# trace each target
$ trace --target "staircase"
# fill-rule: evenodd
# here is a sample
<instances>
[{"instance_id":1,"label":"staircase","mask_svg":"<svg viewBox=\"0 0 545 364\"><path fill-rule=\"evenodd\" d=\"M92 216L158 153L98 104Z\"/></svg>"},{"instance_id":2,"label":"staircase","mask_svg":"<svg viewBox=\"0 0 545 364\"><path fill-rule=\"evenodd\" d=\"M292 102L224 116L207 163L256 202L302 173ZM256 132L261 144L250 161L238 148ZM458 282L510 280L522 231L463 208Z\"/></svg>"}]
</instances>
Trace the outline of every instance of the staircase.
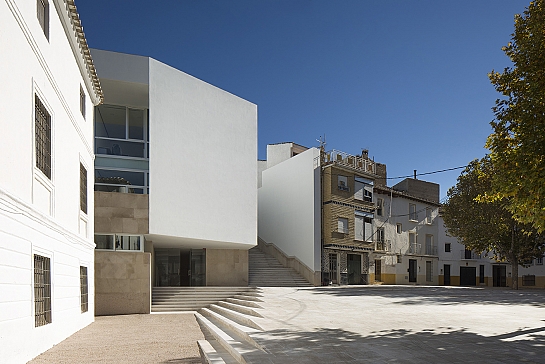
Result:
<instances>
[{"instance_id":1,"label":"staircase","mask_svg":"<svg viewBox=\"0 0 545 364\"><path fill-rule=\"evenodd\" d=\"M250 335L263 330L254 320L263 317L255 310L262 308L259 304L260 300L258 290L239 295L234 298L229 298L201 309L195 315L206 340L199 340L198 344L203 362L216 364L223 363L260 363L267 354L263 348Z\"/></svg>"},{"instance_id":2,"label":"staircase","mask_svg":"<svg viewBox=\"0 0 545 364\"><path fill-rule=\"evenodd\" d=\"M167 312L190 311L195 311L228 298L233 299L240 297L244 298L248 294L255 292L255 288L247 287L153 287L152 294L152 301L151 312Z\"/></svg>"},{"instance_id":3,"label":"staircase","mask_svg":"<svg viewBox=\"0 0 545 364\"><path fill-rule=\"evenodd\" d=\"M292 268L285 267L278 262L275 258L263 252L256 247L249 250L249 286L274 287L311 287L312 285L297 272Z\"/></svg>"}]
</instances>

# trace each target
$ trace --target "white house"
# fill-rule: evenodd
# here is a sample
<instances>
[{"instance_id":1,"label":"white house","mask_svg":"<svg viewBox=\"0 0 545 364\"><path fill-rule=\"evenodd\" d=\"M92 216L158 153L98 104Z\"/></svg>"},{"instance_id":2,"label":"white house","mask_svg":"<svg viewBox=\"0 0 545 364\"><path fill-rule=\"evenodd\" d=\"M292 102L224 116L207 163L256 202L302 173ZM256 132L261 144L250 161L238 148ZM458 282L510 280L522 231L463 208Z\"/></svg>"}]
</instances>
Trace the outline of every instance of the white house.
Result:
<instances>
[{"instance_id":1,"label":"white house","mask_svg":"<svg viewBox=\"0 0 545 364\"><path fill-rule=\"evenodd\" d=\"M257 244L257 107L253 104L152 58L93 49L93 56L104 93L105 103L95 109L95 177L96 305L96 314L150 313L150 296L152 287L175 286L248 286L248 250Z\"/></svg>"},{"instance_id":2,"label":"white house","mask_svg":"<svg viewBox=\"0 0 545 364\"><path fill-rule=\"evenodd\" d=\"M102 93L73 0L39 0L35 1L7 0L0 3L0 98L3 102L0 111L0 232L0 361L8 363L26 362L92 322L94 318L94 264L92 176L93 166L93 105L101 103Z\"/></svg>"}]
</instances>

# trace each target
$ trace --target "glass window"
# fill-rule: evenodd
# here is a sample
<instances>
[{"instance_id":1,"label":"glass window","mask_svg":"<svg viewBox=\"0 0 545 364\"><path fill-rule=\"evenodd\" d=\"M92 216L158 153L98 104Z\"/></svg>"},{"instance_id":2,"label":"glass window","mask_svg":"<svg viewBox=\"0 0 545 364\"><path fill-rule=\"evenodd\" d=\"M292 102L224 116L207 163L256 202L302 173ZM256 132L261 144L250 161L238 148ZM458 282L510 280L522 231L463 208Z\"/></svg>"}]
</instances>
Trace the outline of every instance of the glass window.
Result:
<instances>
[{"instance_id":1,"label":"glass window","mask_svg":"<svg viewBox=\"0 0 545 364\"><path fill-rule=\"evenodd\" d=\"M121 107L108 105L99 105L96 109L95 136L100 137L126 139L126 111L125 107Z\"/></svg>"},{"instance_id":2,"label":"glass window","mask_svg":"<svg viewBox=\"0 0 545 364\"><path fill-rule=\"evenodd\" d=\"M51 149L52 151L51 142L51 116L37 95L35 95L35 143L36 163L36 167L40 169L50 180L51 178Z\"/></svg>"},{"instance_id":3,"label":"glass window","mask_svg":"<svg viewBox=\"0 0 545 364\"><path fill-rule=\"evenodd\" d=\"M145 149L145 143L141 142L121 141L108 139L96 138L95 141L96 154L118 156L125 156L142 158L146 157L144 149Z\"/></svg>"},{"instance_id":4,"label":"glass window","mask_svg":"<svg viewBox=\"0 0 545 364\"><path fill-rule=\"evenodd\" d=\"M98 183L110 184L127 185L144 186L144 176L145 172L123 171L116 170L96 169L95 172L95 183L100 184Z\"/></svg>"},{"instance_id":5,"label":"glass window","mask_svg":"<svg viewBox=\"0 0 545 364\"><path fill-rule=\"evenodd\" d=\"M50 258L38 255L34 255L34 297L35 319L35 327L43 326L52 322L51 307L51 281Z\"/></svg>"},{"instance_id":6,"label":"glass window","mask_svg":"<svg viewBox=\"0 0 545 364\"><path fill-rule=\"evenodd\" d=\"M95 249L114 250L114 235L94 235L94 240L96 245Z\"/></svg>"},{"instance_id":7,"label":"glass window","mask_svg":"<svg viewBox=\"0 0 545 364\"><path fill-rule=\"evenodd\" d=\"M87 267L80 266L80 294L81 312L83 313L88 311L88 282Z\"/></svg>"},{"instance_id":8,"label":"glass window","mask_svg":"<svg viewBox=\"0 0 545 364\"><path fill-rule=\"evenodd\" d=\"M85 119L86 115L86 111L85 113L86 108L85 97L85 93L83 90L82 86L80 84L80 111L84 119Z\"/></svg>"},{"instance_id":9,"label":"glass window","mask_svg":"<svg viewBox=\"0 0 545 364\"><path fill-rule=\"evenodd\" d=\"M432 222L432 215L431 217L432 209L430 208L426 208L426 224L431 224Z\"/></svg>"},{"instance_id":10,"label":"glass window","mask_svg":"<svg viewBox=\"0 0 545 364\"><path fill-rule=\"evenodd\" d=\"M47 39L49 39L49 4L47 0L37 0L37 17L40 25Z\"/></svg>"},{"instance_id":11,"label":"glass window","mask_svg":"<svg viewBox=\"0 0 545 364\"><path fill-rule=\"evenodd\" d=\"M135 139L144 140L144 110L129 109L129 139Z\"/></svg>"},{"instance_id":12,"label":"glass window","mask_svg":"<svg viewBox=\"0 0 545 364\"><path fill-rule=\"evenodd\" d=\"M116 235L116 250L141 250L140 247L141 247L140 240L140 236L139 236L138 236Z\"/></svg>"},{"instance_id":13,"label":"glass window","mask_svg":"<svg viewBox=\"0 0 545 364\"><path fill-rule=\"evenodd\" d=\"M346 218L338 218L338 226L337 231L341 233L348 233L348 219Z\"/></svg>"},{"instance_id":14,"label":"glass window","mask_svg":"<svg viewBox=\"0 0 545 364\"><path fill-rule=\"evenodd\" d=\"M349 188L347 182L347 177L345 176L338 176L338 189L342 191L349 191Z\"/></svg>"},{"instance_id":15,"label":"glass window","mask_svg":"<svg viewBox=\"0 0 545 364\"><path fill-rule=\"evenodd\" d=\"M411 204L410 202L409 207L409 220L417 221L416 204Z\"/></svg>"},{"instance_id":16,"label":"glass window","mask_svg":"<svg viewBox=\"0 0 545 364\"><path fill-rule=\"evenodd\" d=\"M402 225L401 223L397 223L396 226L396 232L399 234L403 233L402 232Z\"/></svg>"},{"instance_id":17,"label":"glass window","mask_svg":"<svg viewBox=\"0 0 545 364\"><path fill-rule=\"evenodd\" d=\"M445 252L451 252L451 243L445 243Z\"/></svg>"},{"instance_id":18,"label":"glass window","mask_svg":"<svg viewBox=\"0 0 545 364\"><path fill-rule=\"evenodd\" d=\"M80 209L85 213L87 213L87 171L84 166L80 162Z\"/></svg>"},{"instance_id":19,"label":"glass window","mask_svg":"<svg viewBox=\"0 0 545 364\"><path fill-rule=\"evenodd\" d=\"M377 209L376 207L377 215L379 216L383 216L383 200L382 198L378 198L377 201Z\"/></svg>"}]
</instances>

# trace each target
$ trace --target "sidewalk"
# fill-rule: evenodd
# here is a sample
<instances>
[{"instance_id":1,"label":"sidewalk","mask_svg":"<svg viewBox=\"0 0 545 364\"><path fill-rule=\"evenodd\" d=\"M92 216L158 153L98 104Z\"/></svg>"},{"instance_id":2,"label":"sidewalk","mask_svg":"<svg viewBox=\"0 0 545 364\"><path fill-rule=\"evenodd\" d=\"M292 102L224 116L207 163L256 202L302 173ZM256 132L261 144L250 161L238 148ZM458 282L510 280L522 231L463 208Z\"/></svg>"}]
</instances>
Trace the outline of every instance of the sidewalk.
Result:
<instances>
[{"instance_id":1,"label":"sidewalk","mask_svg":"<svg viewBox=\"0 0 545 364\"><path fill-rule=\"evenodd\" d=\"M76 333L31 361L32 364L45 363L164 363L189 364L200 364L201 360L197 344L197 340L205 339L196 321L193 313L182 313L180 314L162 314L140 315L108 316L95 317L95 322Z\"/></svg>"}]
</instances>

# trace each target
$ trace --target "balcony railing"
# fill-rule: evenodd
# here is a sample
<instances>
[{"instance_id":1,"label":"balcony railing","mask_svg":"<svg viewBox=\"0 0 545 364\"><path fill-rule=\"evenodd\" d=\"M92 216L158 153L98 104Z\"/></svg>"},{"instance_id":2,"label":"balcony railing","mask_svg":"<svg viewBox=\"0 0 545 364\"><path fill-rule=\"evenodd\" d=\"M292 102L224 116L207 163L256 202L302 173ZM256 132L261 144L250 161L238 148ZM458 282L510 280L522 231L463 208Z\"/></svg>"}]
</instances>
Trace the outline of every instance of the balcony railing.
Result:
<instances>
[{"instance_id":1,"label":"balcony railing","mask_svg":"<svg viewBox=\"0 0 545 364\"><path fill-rule=\"evenodd\" d=\"M425 248L425 255L432 255L436 256L437 254L437 247L432 245L426 245Z\"/></svg>"},{"instance_id":2,"label":"balcony railing","mask_svg":"<svg viewBox=\"0 0 545 364\"><path fill-rule=\"evenodd\" d=\"M350 167L369 173L376 174L376 167L375 162L367 158L360 156L354 156L344 152L336 150L332 150L325 153L325 163L331 162Z\"/></svg>"},{"instance_id":3,"label":"balcony railing","mask_svg":"<svg viewBox=\"0 0 545 364\"><path fill-rule=\"evenodd\" d=\"M391 244L390 240L385 240L387 241L375 241L375 250L378 251L384 251L386 252L391 250Z\"/></svg>"},{"instance_id":4,"label":"balcony railing","mask_svg":"<svg viewBox=\"0 0 545 364\"><path fill-rule=\"evenodd\" d=\"M421 244L409 244L409 249L408 253L411 254L421 254Z\"/></svg>"}]
</instances>

